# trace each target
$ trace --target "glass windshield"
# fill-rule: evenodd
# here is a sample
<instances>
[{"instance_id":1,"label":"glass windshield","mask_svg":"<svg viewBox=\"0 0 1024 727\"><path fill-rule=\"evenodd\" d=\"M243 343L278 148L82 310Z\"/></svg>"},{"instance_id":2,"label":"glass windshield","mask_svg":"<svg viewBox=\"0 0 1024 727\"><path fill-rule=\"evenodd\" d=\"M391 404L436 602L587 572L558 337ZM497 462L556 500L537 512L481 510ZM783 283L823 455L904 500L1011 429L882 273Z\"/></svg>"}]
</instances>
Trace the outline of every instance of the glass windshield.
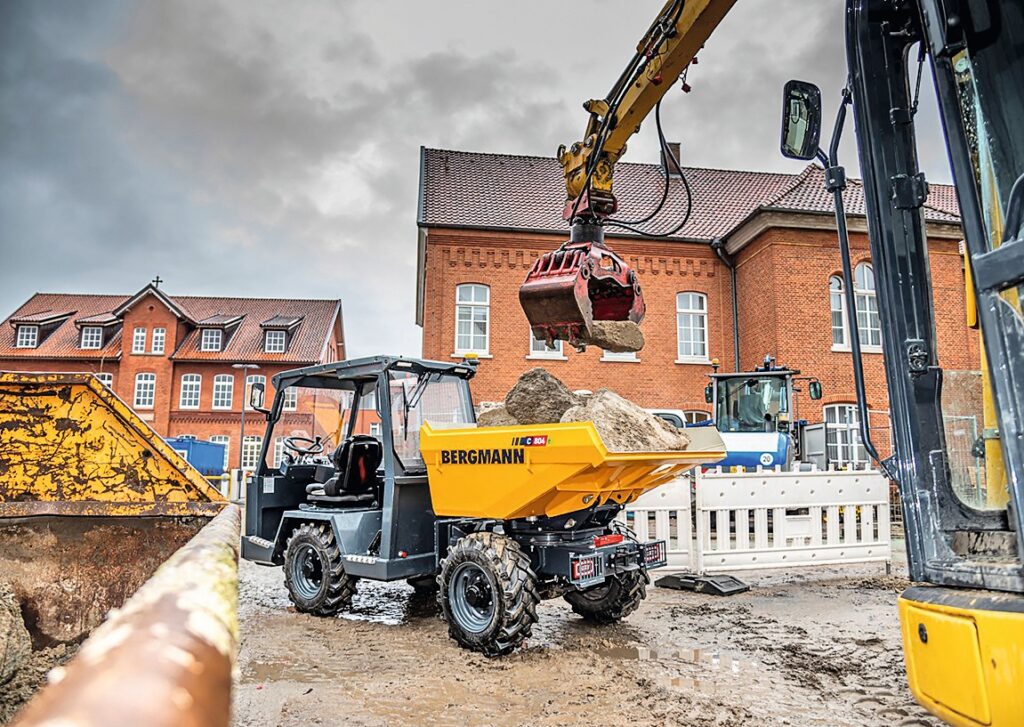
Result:
<instances>
[{"instance_id":1,"label":"glass windshield","mask_svg":"<svg viewBox=\"0 0 1024 727\"><path fill-rule=\"evenodd\" d=\"M962 113L972 134L970 140L974 157L976 176L992 247L998 245L1003 236L1004 215L1012 186L1024 173L1024 56L1021 50L1021 40L1024 36L1024 5L1015 0L972 0L963 10L967 48L954 57L953 62ZM1020 237L1022 230L1011 230L1012 238Z\"/></svg>"},{"instance_id":2,"label":"glass windshield","mask_svg":"<svg viewBox=\"0 0 1024 727\"><path fill-rule=\"evenodd\" d=\"M717 426L719 431L734 432L762 432L775 430L775 421L779 414L788 412L788 400L785 379L780 376L739 379L718 379L717 384Z\"/></svg>"},{"instance_id":3,"label":"glass windshield","mask_svg":"<svg viewBox=\"0 0 1024 727\"><path fill-rule=\"evenodd\" d=\"M424 465L419 448L420 428L423 423L430 422L432 426L468 425L472 420L472 407L467 386L462 378L437 373L423 374L395 370L390 375L391 420L395 451L405 470L422 469Z\"/></svg>"},{"instance_id":4,"label":"glass windshield","mask_svg":"<svg viewBox=\"0 0 1024 727\"><path fill-rule=\"evenodd\" d=\"M284 460L327 463L332 452L344 438L353 400L353 392L344 390L304 387L290 387L286 392L280 418L273 427L274 440L267 449L267 466L277 469ZM322 453L308 455L301 455L285 446L285 439L291 437L302 438L310 440L320 437L322 444ZM294 441L299 448L314 447L311 441Z\"/></svg>"}]
</instances>

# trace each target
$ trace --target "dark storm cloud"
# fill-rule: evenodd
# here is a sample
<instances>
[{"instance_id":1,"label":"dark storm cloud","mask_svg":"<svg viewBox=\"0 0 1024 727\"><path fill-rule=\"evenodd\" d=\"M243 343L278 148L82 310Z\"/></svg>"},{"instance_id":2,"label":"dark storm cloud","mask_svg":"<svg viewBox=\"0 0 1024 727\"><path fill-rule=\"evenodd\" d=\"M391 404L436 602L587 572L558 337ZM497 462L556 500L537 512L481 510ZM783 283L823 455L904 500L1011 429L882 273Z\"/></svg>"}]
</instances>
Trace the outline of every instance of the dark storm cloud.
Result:
<instances>
[{"instance_id":1,"label":"dark storm cloud","mask_svg":"<svg viewBox=\"0 0 1024 727\"><path fill-rule=\"evenodd\" d=\"M351 352L419 351L419 332L413 323L418 146L550 155L559 143L576 140L586 120L579 102L607 90L658 3L577 2L312 2L288 4L220 0L216 2L72 3L5 2L0 7L0 308L6 313L35 290L133 291L159 272L172 293L342 297ZM664 107L668 133L683 142L686 164L759 169L800 169L777 153L780 88L794 75L821 83L826 99L835 101L844 75L841 4L788 0L743 0L701 54L689 97L672 91ZM631 144L629 160L656 159L652 128Z\"/></svg>"}]
</instances>

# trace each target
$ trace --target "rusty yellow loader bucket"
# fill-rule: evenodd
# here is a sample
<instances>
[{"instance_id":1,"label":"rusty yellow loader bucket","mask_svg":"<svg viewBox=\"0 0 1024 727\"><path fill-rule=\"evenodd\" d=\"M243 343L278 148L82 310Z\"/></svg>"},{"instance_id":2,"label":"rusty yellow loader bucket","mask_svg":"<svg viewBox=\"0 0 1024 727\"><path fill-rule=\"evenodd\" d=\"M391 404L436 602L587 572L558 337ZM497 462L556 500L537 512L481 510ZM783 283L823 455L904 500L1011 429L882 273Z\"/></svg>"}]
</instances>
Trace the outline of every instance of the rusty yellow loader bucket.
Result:
<instances>
[{"instance_id":1,"label":"rusty yellow loader bucket","mask_svg":"<svg viewBox=\"0 0 1024 727\"><path fill-rule=\"evenodd\" d=\"M174 552L226 506L221 495L123 402L90 374L0 373L0 579L11 582L36 648L81 640L113 608L121 605Z\"/></svg>"},{"instance_id":2,"label":"rusty yellow loader bucket","mask_svg":"<svg viewBox=\"0 0 1024 727\"><path fill-rule=\"evenodd\" d=\"M628 504L647 491L672 480L697 465L712 462L725 457L725 448L717 431L711 427L686 430L692 442L686 451L658 452L609 452L592 422L479 428L435 428L426 422L420 431L420 449L428 471L433 512L440 516L515 519L533 516L556 516L610 502Z\"/></svg>"}]
</instances>

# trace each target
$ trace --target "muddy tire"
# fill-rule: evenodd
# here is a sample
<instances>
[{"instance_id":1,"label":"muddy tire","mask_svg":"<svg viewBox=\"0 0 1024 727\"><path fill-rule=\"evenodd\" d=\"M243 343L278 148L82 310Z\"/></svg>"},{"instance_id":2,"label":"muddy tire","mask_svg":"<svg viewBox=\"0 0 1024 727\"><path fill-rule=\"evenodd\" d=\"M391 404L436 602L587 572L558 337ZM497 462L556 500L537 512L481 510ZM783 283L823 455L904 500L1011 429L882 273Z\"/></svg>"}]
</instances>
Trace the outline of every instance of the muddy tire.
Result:
<instances>
[{"instance_id":1,"label":"muddy tire","mask_svg":"<svg viewBox=\"0 0 1024 727\"><path fill-rule=\"evenodd\" d=\"M573 591L563 597L571 606L573 611L588 621L603 625L613 624L633 613L646 597L646 587L651 582L646 570L638 569L609 577L604 583L582 591Z\"/></svg>"},{"instance_id":2,"label":"muddy tire","mask_svg":"<svg viewBox=\"0 0 1024 727\"><path fill-rule=\"evenodd\" d=\"M441 566L438 600L451 637L463 647L493 657L508 654L518 647L530 636L537 619L536 608L540 599L529 559L514 540L499 534L484 532L464 536L449 551Z\"/></svg>"},{"instance_id":3,"label":"muddy tire","mask_svg":"<svg viewBox=\"0 0 1024 727\"><path fill-rule=\"evenodd\" d=\"M329 525L306 523L295 529L287 543L284 560L285 585L291 601L299 611L321 616L330 616L349 606L356 589L357 579L345 573L339 548Z\"/></svg>"}]
</instances>

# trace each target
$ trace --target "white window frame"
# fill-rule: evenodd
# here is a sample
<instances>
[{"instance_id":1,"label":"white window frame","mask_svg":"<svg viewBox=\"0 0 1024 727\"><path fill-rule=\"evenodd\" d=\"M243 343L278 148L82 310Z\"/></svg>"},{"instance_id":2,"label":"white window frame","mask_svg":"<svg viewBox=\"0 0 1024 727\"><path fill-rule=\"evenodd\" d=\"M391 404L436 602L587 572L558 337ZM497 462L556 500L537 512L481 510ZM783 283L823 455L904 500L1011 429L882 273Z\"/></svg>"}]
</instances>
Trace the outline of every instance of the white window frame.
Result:
<instances>
[{"instance_id":1,"label":"white window frame","mask_svg":"<svg viewBox=\"0 0 1024 727\"><path fill-rule=\"evenodd\" d=\"M189 373L181 375L179 390L179 409L199 409L201 400L202 378L200 374Z\"/></svg>"},{"instance_id":2,"label":"white window frame","mask_svg":"<svg viewBox=\"0 0 1024 727\"><path fill-rule=\"evenodd\" d=\"M234 375L228 374L218 374L214 376L211 406L212 410L233 410L233 396L235 379Z\"/></svg>"},{"instance_id":3,"label":"white window frame","mask_svg":"<svg viewBox=\"0 0 1024 727\"><path fill-rule=\"evenodd\" d=\"M529 359L552 360L568 360L564 352L564 341L559 339L554 341L554 347L548 347L545 341L538 340L534 337L532 327L529 331L529 352L526 358Z\"/></svg>"},{"instance_id":4,"label":"white window frame","mask_svg":"<svg viewBox=\"0 0 1024 727\"><path fill-rule=\"evenodd\" d=\"M838 467L852 465L856 468L861 468L868 464L869 458L860 438L858 410L856 404L836 403L823 406L823 420L825 424L825 448L827 461ZM833 421L829 421L831 412Z\"/></svg>"},{"instance_id":5,"label":"white window frame","mask_svg":"<svg viewBox=\"0 0 1024 727\"><path fill-rule=\"evenodd\" d=\"M844 283L841 275L833 275L828 278L830 322L832 334L832 350L846 350L850 349L845 299ZM840 325L836 326L834 316L839 313ZM842 340L836 341L837 333ZM833 284L839 286L833 289Z\"/></svg>"},{"instance_id":6,"label":"white window frame","mask_svg":"<svg viewBox=\"0 0 1024 727\"><path fill-rule=\"evenodd\" d=\"M371 422L369 425L369 434L379 439L383 438L382 437L382 422Z\"/></svg>"},{"instance_id":7,"label":"white window frame","mask_svg":"<svg viewBox=\"0 0 1024 727\"><path fill-rule=\"evenodd\" d=\"M97 350L102 348L103 338L103 328L99 326L83 326L81 332L80 348L83 350Z\"/></svg>"},{"instance_id":8,"label":"white window frame","mask_svg":"<svg viewBox=\"0 0 1024 727\"><path fill-rule=\"evenodd\" d=\"M709 331L708 298L706 294L696 291L681 291L676 294L676 312L677 358L675 363L682 364L688 364L692 363L709 364ZM682 352L684 340L683 335L684 328L683 323L684 316L689 316L691 325L685 326L686 330L691 334L686 342L692 346L700 342L703 347L703 355L697 354L686 354ZM683 306L683 296L696 296L696 300L700 301L702 307L696 308L691 305ZM694 319L699 320L702 333L702 341L697 341L692 334L698 329L692 323ZM691 298L687 303L693 303Z\"/></svg>"},{"instance_id":9,"label":"white window frame","mask_svg":"<svg viewBox=\"0 0 1024 727\"><path fill-rule=\"evenodd\" d=\"M703 410L686 410L682 412L684 421L687 424L695 424L703 421L707 421L711 419L711 413Z\"/></svg>"},{"instance_id":10,"label":"white window frame","mask_svg":"<svg viewBox=\"0 0 1024 727\"><path fill-rule=\"evenodd\" d=\"M252 386L255 383L262 383L264 387L264 397L266 394L266 376L264 375L252 374L254 375L247 375L245 381L244 406L247 411L253 411L250 403Z\"/></svg>"},{"instance_id":11,"label":"white window frame","mask_svg":"<svg viewBox=\"0 0 1024 727\"><path fill-rule=\"evenodd\" d=\"M210 442L224 445L224 459L222 469L226 471L230 470L230 443L231 439L229 435L214 435L210 437Z\"/></svg>"},{"instance_id":12,"label":"white window frame","mask_svg":"<svg viewBox=\"0 0 1024 727\"><path fill-rule=\"evenodd\" d=\"M113 386L113 374L106 372L100 372L94 374L99 381L104 384L107 388L112 390Z\"/></svg>"},{"instance_id":13,"label":"white window frame","mask_svg":"<svg viewBox=\"0 0 1024 727\"><path fill-rule=\"evenodd\" d=\"M640 362L636 352L611 352L602 349L602 355L599 360L602 362Z\"/></svg>"},{"instance_id":14,"label":"white window frame","mask_svg":"<svg viewBox=\"0 0 1024 727\"><path fill-rule=\"evenodd\" d=\"M153 328L153 332L151 344L151 353L156 354L165 354L166 336L166 329L162 327Z\"/></svg>"},{"instance_id":15,"label":"white window frame","mask_svg":"<svg viewBox=\"0 0 1024 727\"><path fill-rule=\"evenodd\" d=\"M454 355L458 356L467 353L475 353L481 355L489 355L489 346L491 325L490 308L490 286L480 283L464 283L456 286L455 293L455 348ZM472 331L473 324L480 322L476 317L482 310L483 314L483 321L485 325L483 348L473 346L476 336ZM470 347L460 347L460 341L459 324L464 312L470 325L469 341ZM470 295L471 301L460 301L460 292L464 289L473 289L474 293ZM475 291L479 289L485 290L485 298L483 302L475 300Z\"/></svg>"},{"instance_id":16,"label":"white window frame","mask_svg":"<svg viewBox=\"0 0 1024 727\"><path fill-rule=\"evenodd\" d=\"M854 291L858 334L862 350L866 353L882 353L880 322L874 273L872 264L866 261L858 264L854 270ZM843 343L835 343L836 328L832 325L833 344L830 348L834 351L848 352L852 349L850 322L844 292L845 281L838 274L829 277L829 300L830 317L836 310L835 297L838 292L839 308L842 312L843 328L842 332ZM864 270L870 273L869 285L862 284L861 279ZM839 290L832 290L832 280L839 281Z\"/></svg>"},{"instance_id":17,"label":"white window frame","mask_svg":"<svg viewBox=\"0 0 1024 727\"><path fill-rule=\"evenodd\" d=\"M282 330L267 330L264 334L264 353L285 353L287 340L286 332ZM273 346L271 344L272 337L275 342Z\"/></svg>"},{"instance_id":18,"label":"white window frame","mask_svg":"<svg viewBox=\"0 0 1024 727\"><path fill-rule=\"evenodd\" d=\"M282 411L297 411L298 395L298 389L291 385L284 390L283 404Z\"/></svg>"},{"instance_id":19,"label":"white window frame","mask_svg":"<svg viewBox=\"0 0 1024 727\"><path fill-rule=\"evenodd\" d=\"M279 468L283 460L285 450L284 445L285 436L279 436L275 438L272 459L272 468Z\"/></svg>"},{"instance_id":20,"label":"white window frame","mask_svg":"<svg viewBox=\"0 0 1024 727\"><path fill-rule=\"evenodd\" d=\"M223 331L218 328L205 328L201 329L200 352L218 352L222 350L223 342Z\"/></svg>"},{"instance_id":21,"label":"white window frame","mask_svg":"<svg viewBox=\"0 0 1024 727\"><path fill-rule=\"evenodd\" d=\"M35 325L22 324L17 326L16 331L16 337L15 348L34 348L38 347L39 337L39 326Z\"/></svg>"},{"instance_id":22,"label":"white window frame","mask_svg":"<svg viewBox=\"0 0 1024 727\"><path fill-rule=\"evenodd\" d=\"M861 343L864 350L881 352L881 331L875 279L873 267L869 262L861 262L856 267L854 273L854 288L858 330ZM867 271L868 276L862 281L862 271ZM862 317L864 322L862 326Z\"/></svg>"},{"instance_id":23,"label":"white window frame","mask_svg":"<svg viewBox=\"0 0 1024 727\"><path fill-rule=\"evenodd\" d=\"M140 354L145 353L146 347L147 329L143 327L136 327L133 332L132 353L135 354Z\"/></svg>"},{"instance_id":24,"label":"white window frame","mask_svg":"<svg viewBox=\"0 0 1024 727\"><path fill-rule=\"evenodd\" d=\"M135 409L144 409L149 410L154 408L156 375L148 372L141 372L136 374L133 400Z\"/></svg>"},{"instance_id":25,"label":"white window frame","mask_svg":"<svg viewBox=\"0 0 1024 727\"><path fill-rule=\"evenodd\" d=\"M244 470L254 470L257 466L263 439L262 435L250 435L246 434L242 442L242 447L241 468Z\"/></svg>"}]
</instances>

